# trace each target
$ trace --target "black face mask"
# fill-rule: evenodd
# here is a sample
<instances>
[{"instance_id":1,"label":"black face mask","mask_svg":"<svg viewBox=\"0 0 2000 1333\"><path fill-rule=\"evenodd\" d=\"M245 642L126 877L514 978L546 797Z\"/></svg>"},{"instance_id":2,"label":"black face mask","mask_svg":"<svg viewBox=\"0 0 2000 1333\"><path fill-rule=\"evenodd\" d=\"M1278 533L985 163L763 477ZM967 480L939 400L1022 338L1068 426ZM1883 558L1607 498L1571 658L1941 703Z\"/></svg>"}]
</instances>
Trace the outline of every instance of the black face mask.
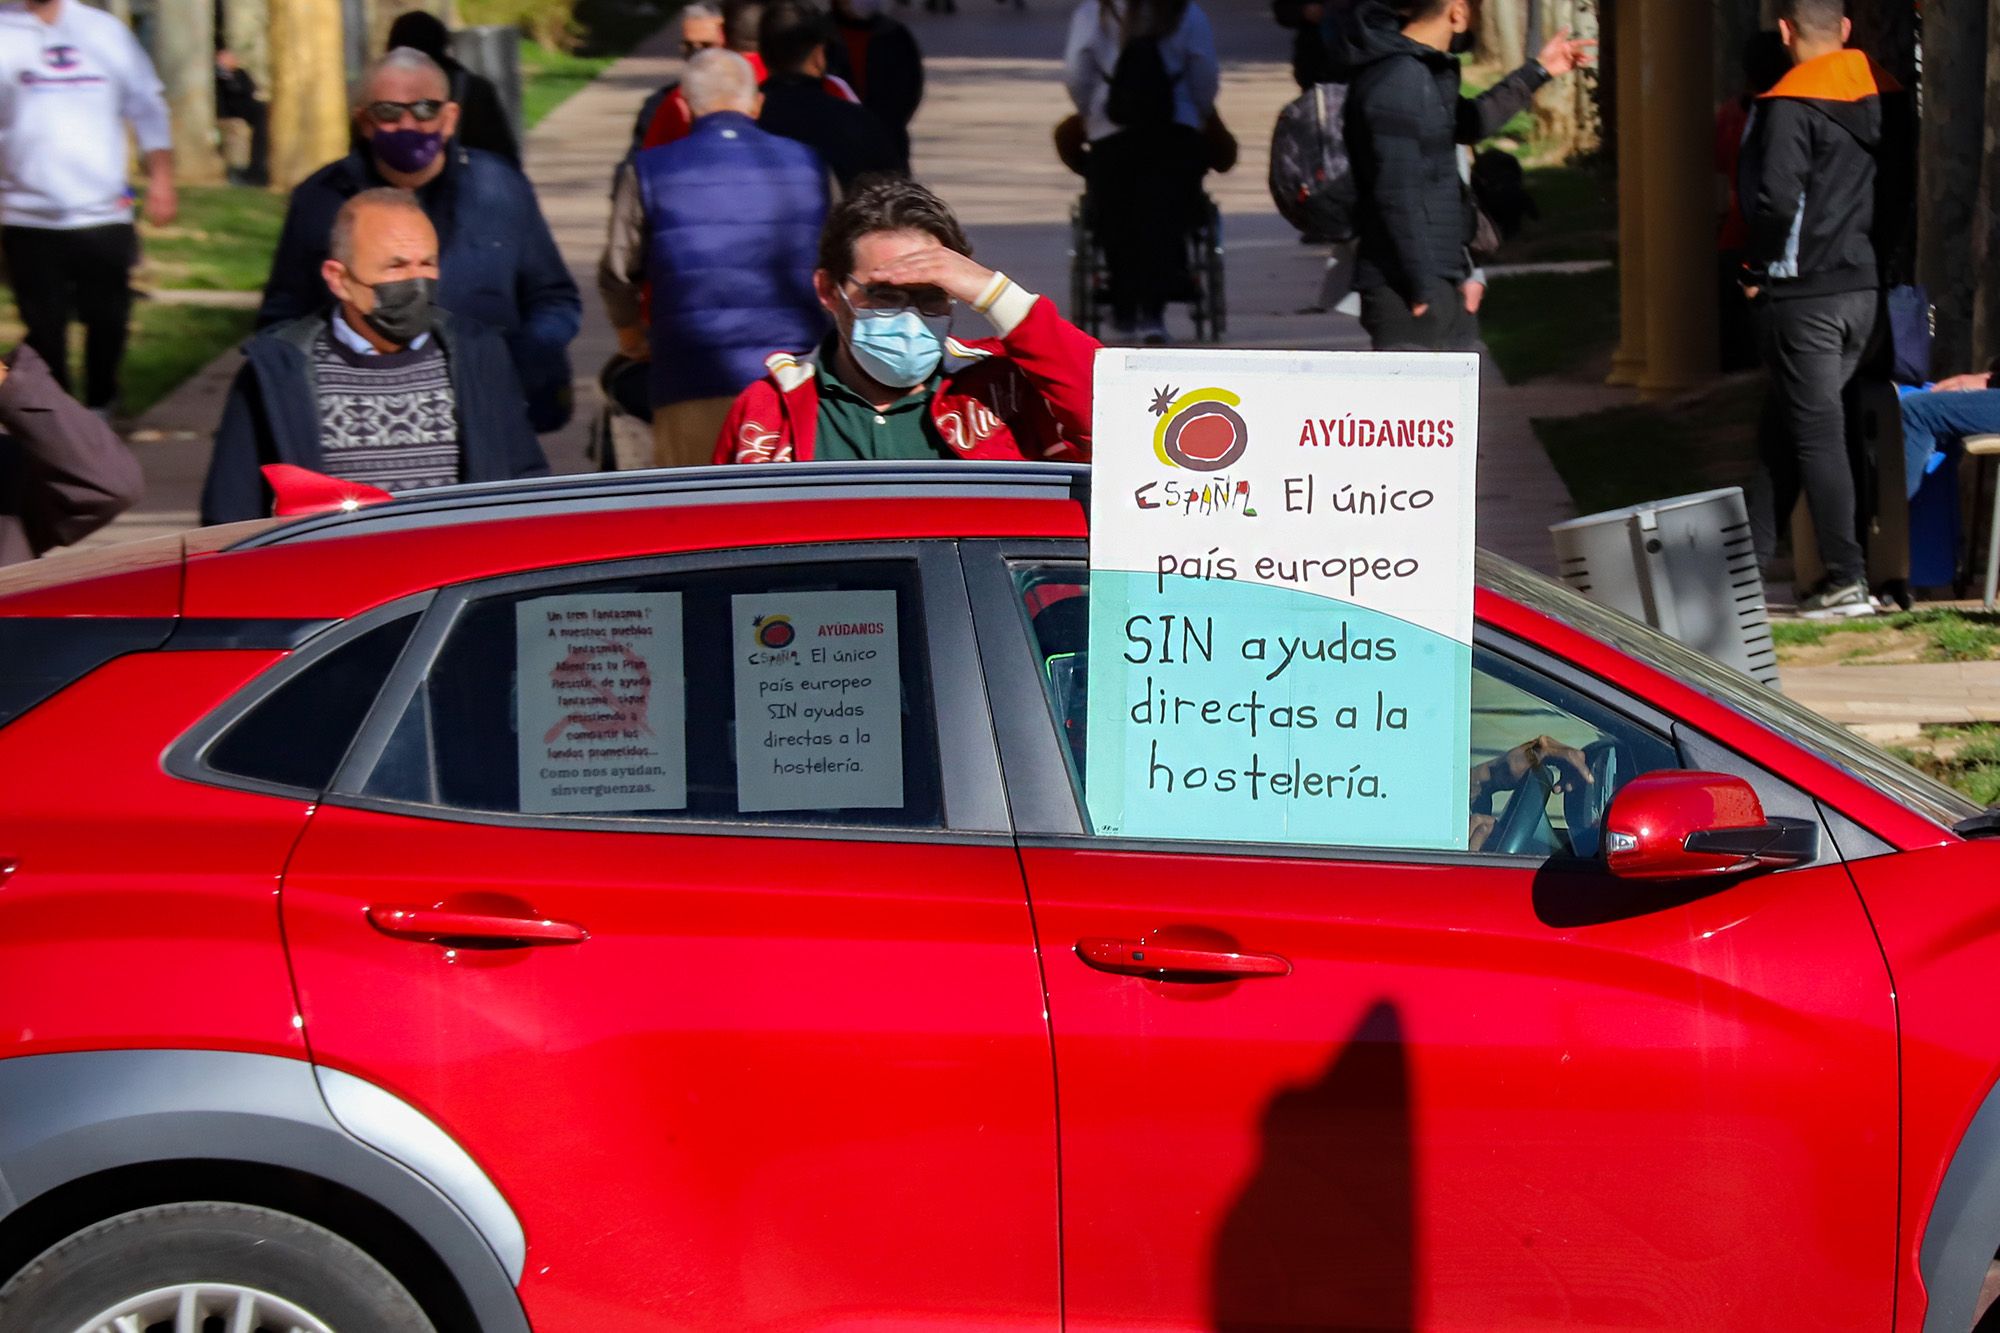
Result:
<instances>
[{"instance_id":1,"label":"black face mask","mask_svg":"<svg viewBox=\"0 0 2000 1333\"><path fill-rule=\"evenodd\" d=\"M1448 49L1449 53L1455 56L1461 56L1473 54L1476 50L1477 42L1476 34L1469 31L1458 33L1454 33L1450 41Z\"/></svg>"},{"instance_id":2,"label":"black face mask","mask_svg":"<svg viewBox=\"0 0 2000 1333\"><path fill-rule=\"evenodd\" d=\"M375 296L375 307L361 315L365 322L379 335L400 347L406 347L419 336L429 330L432 320L437 283L435 278L417 277L373 284L356 284L370 287Z\"/></svg>"}]
</instances>

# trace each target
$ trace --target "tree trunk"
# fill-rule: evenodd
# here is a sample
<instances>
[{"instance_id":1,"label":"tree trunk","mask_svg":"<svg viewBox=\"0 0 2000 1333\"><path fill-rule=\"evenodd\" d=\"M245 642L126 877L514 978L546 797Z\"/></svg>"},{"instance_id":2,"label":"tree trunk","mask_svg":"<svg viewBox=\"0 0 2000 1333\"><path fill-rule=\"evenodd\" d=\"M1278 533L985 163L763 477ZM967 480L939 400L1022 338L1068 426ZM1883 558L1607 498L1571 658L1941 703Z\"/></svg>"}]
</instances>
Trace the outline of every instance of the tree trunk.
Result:
<instances>
[{"instance_id":1,"label":"tree trunk","mask_svg":"<svg viewBox=\"0 0 2000 1333\"><path fill-rule=\"evenodd\" d=\"M274 188L288 190L314 171L347 152L348 112L344 85L343 36L340 6L320 0L270 0L272 178Z\"/></svg>"},{"instance_id":2,"label":"tree trunk","mask_svg":"<svg viewBox=\"0 0 2000 1333\"><path fill-rule=\"evenodd\" d=\"M1553 159L1562 161L1594 151L1602 142L1603 127L1598 115L1600 73L1604 51L1600 48L1600 63L1574 73L1545 88L1536 99L1534 111L1538 137ZM1601 28L1597 0L1540 0L1540 33L1531 33L1531 45L1538 51L1542 40L1565 28L1579 39L1601 40Z\"/></svg>"},{"instance_id":3,"label":"tree trunk","mask_svg":"<svg viewBox=\"0 0 2000 1333\"><path fill-rule=\"evenodd\" d=\"M1984 368L2000 355L2000 270L1995 267L2000 261L2000 43L1990 44L1986 56L1982 168L1974 211L1972 238L1972 266L1975 283L1971 357L1965 368ZM1988 33L2000 35L2000 0L1991 0L1988 19Z\"/></svg>"},{"instance_id":4,"label":"tree trunk","mask_svg":"<svg viewBox=\"0 0 2000 1333\"><path fill-rule=\"evenodd\" d=\"M268 97L271 81L269 34L270 0L223 0L223 41L234 53L261 93Z\"/></svg>"},{"instance_id":5,"label":"tree trunk","mask_svg":"<svg viewBox=\"0 0 2000 1333\"><path fill-rule=\"evenodd\" d=\"M218 184L223 178L223 164L217 149L215 106L213 0L157 0L154 61L164 86L171 117L176 180L187 185Z\"/></svg>"},{"instance_id":6,"label":"tree trunk","mask_svg":"<svg viewBox=\"0 0 2000 1333\"><path fill-rule=\"evenodd\" d=\"M1479 56L1483 60L1498 65L1502 73L1511 72L1526 60L1525 43L1526 5L1524 0L1485 0L1481 10L1477 35Z\"/></svg>"},{"instance_id":7,"label":"tree trunk","mask_svg":"<svg viewBox=\"0 0 2000 1333\"><path fill-rule=\"evenodd\" d=\"M1973 311L1977 272L1971 238L1985 140L1988 0L1928 0L1924 17L1924 81L1920 135L1918 222L1918 273L1937 308L1936 372L1957 373L1970 367L1973 353Z\"/></svg>"}]
</instances>

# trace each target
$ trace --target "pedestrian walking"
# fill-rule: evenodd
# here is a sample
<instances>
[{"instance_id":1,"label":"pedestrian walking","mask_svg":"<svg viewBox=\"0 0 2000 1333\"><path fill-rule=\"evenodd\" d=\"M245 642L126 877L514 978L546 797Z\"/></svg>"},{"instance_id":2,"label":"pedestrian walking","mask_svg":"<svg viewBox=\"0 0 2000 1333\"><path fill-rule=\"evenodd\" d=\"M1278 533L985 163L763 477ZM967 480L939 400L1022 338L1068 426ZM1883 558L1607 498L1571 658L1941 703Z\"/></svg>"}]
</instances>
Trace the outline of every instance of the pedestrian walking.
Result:
<instances>
[{"instance_id":1,"label":"pedestrian walking","mask_svg":"<svg viewBox=\"0 0 2000 1333\"><path fill-rule=\"evenodd\" d=\"M952 211L931 191L905 177L873 179L833 207L820 240L814 290L835 327L814 351L770 357L767 376L750 385L737 399L715 451L717 463L964 458L1087 461L1090 454L1093 362L1099 343L1060 317L1053 303L972 260L970 243ZM990 337L974 337L958 323L961 316L978 315L990 328Z\"/></svg>"},{"instance_id":2,"label":"pedestrian walking","mask_svg":"<svg viewBox=\"0 0 2000 1333\"><path fill-rule=\"evenodd\" d=\"M494 328L506 340L536 431L556 430L568 420L572 403L568 347L581 326L581 296L557 248L528 178L502 157L454 142L459 113L443 69L422 52L400 47L375 61L361 80L355 109L361 141L347 156L322 168L294 189L257 318L260 329L316 313L325 302L324 266L335 216L346 202L366 190L386 185L413 191L440 238L442 266L438 302L444 309Z\"/></svg>"},{"instance_id":3,"label":"pedestrian walking","mask_svg":"<svg viewBox=\"0 0 2000 1333\"><path fill-rule=\"evenodd\" d=\"M702 465L712 460L722 425L738 393L761 375L768 354L815 345L828 325L813 286L816 247L827 210L828 176L817 154L804 145L757 128L760 95L751 65L734 51L710 50L693 57L681 84L695 121L686 138L641 153L619 180L599 285L626 357L649 357L655 466Z\"/></svg>"},{"instance_id":4,"label":"pedestrian walking","mask_svg":"<svg viewBox=\"0 0 2000 1333\"><path fill-rule=\"evenodd\" d=\"M850 189L862 176L878 172L907 172L907 161L886 125L874 112L827 92L829 65L828 46L834 32L823 11L804 0L779 0L764 7L760 23L759 49L768 73L763 85L764 105L757 121L762 129L806 144L817 151L844 190Z\"/></svg>"},{"instance_id":5,"label":"pedestrian walking","mask_svg":"<svg viewBox=\"0 0 2000 1333\"><path fill-rule=\"evenodd\" d=\"M249 139L247 163L243 168L230 167L228 174L232 184L261 188L269 184L268 106L259 97L255 81L231 49L222 46L215 54L215 86L216 114L219 121L235 120L243 124Z\"/></svg>"},{"instance_id":6,"label":"pedestrian walking","mask_svg":"<svg viewBox=\"0 0 2000 1333\"><path fill-rule=\"evenodd\" d=\"M830 71L853 87L862 105L876 115L889 132L904 170L908 170L911 154L910 126L924 95L924 69L920 47L908 26L882 12L881 0L832 0L835 40L829 47Z\"/></svg>"},{"instance_id":7,"label":"pedestrian walking","mask_svg":"<svg viewBox=\"0 0 2000 1333\"><path fill-rule=\"evenodd\" d=\"M1345 130L1357 188L1358 246L1353 286L1361 293L1362 321L1376 350L1474 350L1480 345L1476 315L1485 295L1471 250L1477 230L1477 213L1458 147L1483 141L1530 104L1540 87L1590 62L1594 42L1574 40L1565 29L1550 40L1539 55L1476 98L1462 97L1459 55L1472 49L1478 16L1473 0L1358 0L1335 27L1334 59L1351 81L1345 109Z\"/></svg>"},{"instance_id":8,"label":"pedestrian walking","mask_svg":"<svg viewBox=\"0 0 2000 1333\"><path fill-rule=\"evenodd\" d=\"M1084 119L1089 148L1086 163L1086 206L1105 255L1114 340L1165 343L1164 307L1191 287L1185 238L1199 221L1206 156L1201 134L1213 115L1220 74L1212 27L1201 5L1190 0L1082 0L1072 15L1065 55L1065 82L1071 101Z\"/></svg>"},{"instance_id":9,"label":"pedestrian walking","mask_svg":"<svg viewBox=\"0 0 2000 1333\"><path fill-rule=\"evenodd\" d=\"M128 168L127 125L136 139L147 176L145 215L154 226L168 226L177 214L169 118L160 78L129 28L110 14L71 0L17 0L0 8L0 237L28 345L35 349L60 387L70 389L68 329L74 316L85 326L83 403L106 418L116 409L131 306L130 274L138 255Z\"/></svg>"},{"instance_id":10,"label":"pedestrian walking","mask_svg":"<svg viewBox=\"0 0 2000 1333\"><path fill-rule=\"evenodd\" d=\"M642 150L676 140L684 136L693 123L679 77L675 77L656 90L642 105L634 123L631 147L620 166L626 165ZM727 43L723 11L715 5L698 0L682 8L679 18L681 56L688 62L703 51L725 47Z\"/></svg>"},{"instance_id":11,"label":"pedestrian walking","mask_svg":"<svg viewBox=\"0 0 2000 1333\"><path fill-rule=\"evenodd\" d=\"M26 560L77 541L106 524L136 501L144 485L140 469L130 449L101 418L85 409L59 387L50 368L33 348L24 344L0 362L0 567Z\"/></svg>"},{"instance_id":12,"label":"pedestrian walking","mask_svg":"<svg viewBox=\"0 0 2000 1333\"><path fill-rule=\"evenodd\" d=\"M449 99L460 107L455 139L462 147L493 152L519 167L522 157L511 114L493 81L457 62L452 50L451 33L441 19L420 8L402 13L390 26L385 49L410 48L426 54L443 69L449 82Z\"/></svg>"},{"instance_id":13,"label":"pedestrian walking","mask_svg":"<svg viewBox=\"0 0 2000 1333\"><path fill-rule=\"evenodd\" d=\"M349 197L336 213L321 274L322 308L260 332L244 346L245 363L230 387L200 504L203 523L220 523L269 515L273 497L259 470L267 464L288 464L397 493L546 474L549 464L527 421L511 359L499 336L473 319L455 319L435 306L441 272L438 233L414 193L378 186Z\"/></svg>"},{"instance_id":14,"label":"pedestrian walking","mask_svg":"<svg viewBox=\"0 0 2000 1333\"><path fill-rule=\"evenodd\" d=\"M1816 620L1872 613L1842 395L1860 368L1876 330L1882 283L1873 231L1876 219L1877 153L1883 137L1882 93L1896 85L1864 53L1843 49L1852 29L1840 0L1778 0L1779 31L1795 65L1756 103L1743 153L1741 195L1748 228L1743 284L1746 297L1759 305L1764 325L1762 353L1770 378L1756 471L1749 494L1754 546L1768 573L1781 531L1803 490L1826 574L1818 586L1801 592L1799 614Z\"/></svg>"}]
</instances>

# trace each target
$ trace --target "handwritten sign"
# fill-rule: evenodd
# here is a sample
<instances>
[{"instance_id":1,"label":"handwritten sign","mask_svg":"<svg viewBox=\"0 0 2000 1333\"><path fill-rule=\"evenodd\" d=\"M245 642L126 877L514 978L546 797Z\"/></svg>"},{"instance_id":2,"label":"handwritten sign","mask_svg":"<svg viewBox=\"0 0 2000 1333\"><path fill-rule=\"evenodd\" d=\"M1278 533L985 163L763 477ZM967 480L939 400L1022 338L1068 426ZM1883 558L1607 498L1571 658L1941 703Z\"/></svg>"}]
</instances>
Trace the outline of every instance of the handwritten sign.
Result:
<instances>
[{"instance_id":1,"label":"handwritten sign","mask_svg":"<svg viewBox=\"0 0 2000 1333\"><path fill-rule=\"evenodd\" d=\"M738 803L742 812L901 807L903 799L899 632L894 591L748 593L733 597Z\"/></svg>"},{"instance_id":2,"label":"handwritten sign","mask_svg":"<svg viewBox=\"0 0 2000 1333\"><path fill-rule=\"evenodd\" d=\"M1473 355L1105 350L1097 355L1092 489L1087 801L1094 828L1107 835L1445 849L1467 846L1478 359Z\"/></svg>"},{"instance_id":3,"label":"handwritten sign","mask_svg":"<svg viewBox=\"0 0 2000 1333\"><path fill-rule=\"evenodd\" d=\"M687 803L682 608L679 593L579 594L525 600L516 606L518 755L520 807L524 812L615 812L684 809Z\"/></svg>"}]
</instances>

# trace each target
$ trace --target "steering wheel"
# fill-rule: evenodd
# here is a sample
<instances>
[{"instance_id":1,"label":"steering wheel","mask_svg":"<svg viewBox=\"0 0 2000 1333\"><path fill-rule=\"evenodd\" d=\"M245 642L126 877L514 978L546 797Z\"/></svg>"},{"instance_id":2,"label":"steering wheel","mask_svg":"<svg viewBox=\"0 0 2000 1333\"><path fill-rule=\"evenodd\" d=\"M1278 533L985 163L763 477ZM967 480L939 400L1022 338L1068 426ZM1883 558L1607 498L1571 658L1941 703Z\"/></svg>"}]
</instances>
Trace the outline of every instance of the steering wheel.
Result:
<instances>
[{"instance_id":1,"label":"steering wheel","mask_svg":"<svg viewBox=\"0 0 2000 1333\"><path fill-rule=\"evenodd\" d=\"M1594 857L1612 797L1623 780L1627 769L1621 747L1615 739L1603 738L1584 747L1582 751L1595 781L1563 794L1567 839L1554 828L1547 809L1556 778L1548 766L1530 769L1510 793L1506 806L1485 849L1505 855L1550 856L1566 850L1577 857Z\"/></svg>"}]
</instances>

